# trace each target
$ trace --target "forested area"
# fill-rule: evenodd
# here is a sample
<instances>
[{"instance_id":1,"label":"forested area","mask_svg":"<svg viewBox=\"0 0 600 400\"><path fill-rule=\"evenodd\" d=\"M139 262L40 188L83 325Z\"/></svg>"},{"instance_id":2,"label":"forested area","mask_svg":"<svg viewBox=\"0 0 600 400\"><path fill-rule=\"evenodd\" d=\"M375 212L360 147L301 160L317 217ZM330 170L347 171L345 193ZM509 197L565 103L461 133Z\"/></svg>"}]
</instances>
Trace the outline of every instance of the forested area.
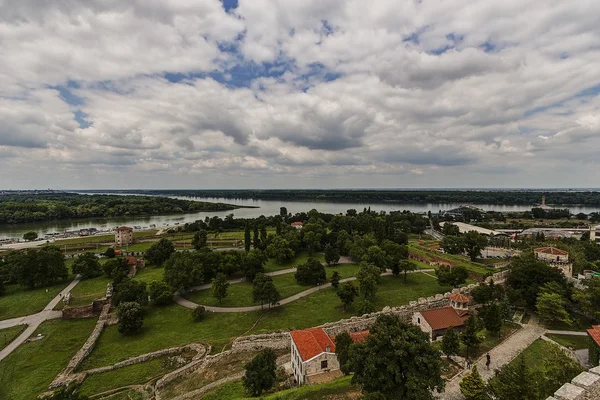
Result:
<instances>
[{"instance_id":1,"label":"forested area","mask_svg":"<svg viewBox=\"0 0 600 400\"><path fill-rule=\"evenodd\" d=\"M6 224L75 218L134 216L142 216L176 214L206 211L223 211L232 210L240 207L226 204L174 199L160 196L131 196L109 195L85 195L69 193L42 195L20 194L0 196L0 224Z\"/></svg>"},{"instance_id":2,"label":"forested area","mask_svg":"<svg viewBox=\"0 0 600 400\"><path fill-rule=\"evenodd\" d=\"M546 193L546 200L547 204L566 205L581 205L596 206L600 205L600 191L530 191L454 190L417 190L413 191L395 190L153 190L149 191L128 191L128 193L187 196L208 197L217 197L235 199L286 200L300 200L346 202L382 202L405 203L458 203L520 205L535 205L540 204L542 195Z\"/></svg>"}]
</instances>

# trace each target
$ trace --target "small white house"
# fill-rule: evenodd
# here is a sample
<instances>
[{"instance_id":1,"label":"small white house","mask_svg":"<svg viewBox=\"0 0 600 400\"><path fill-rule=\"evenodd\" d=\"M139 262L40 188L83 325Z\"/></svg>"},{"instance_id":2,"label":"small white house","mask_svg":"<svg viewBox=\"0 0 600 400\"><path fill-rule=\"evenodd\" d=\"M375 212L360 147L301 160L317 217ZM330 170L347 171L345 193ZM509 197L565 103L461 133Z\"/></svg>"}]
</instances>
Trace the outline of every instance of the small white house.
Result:
<instances>
[{"instance_id":1,"label":"small white house","mask_svg":"<svg viewBox=\"0 0 600 400\"><path fill-rule=\"evenodd\" d=\"M468 317L470 313L468 308L469 298L461 294L457 293L450 295L450 302L451 306L417 312L413 313L412 323L420 327L423 332L429 335L430 340L437 340L441 338L450 327L460 330L464 327L464 322Z\"/></svg>"},{"instance_id":2,"label":"small white house","mask_svg":"<svg viewBox=\"0 0 600 400\"><path fill-rule=\"evenodd\" d=\"M537 259L547 262L554 267L560 269L566 277L572 277L573 273L573 264L569 261L569 252L553 247L543 247L534 249L534 253Z\"/></svg>"}]
</instances>

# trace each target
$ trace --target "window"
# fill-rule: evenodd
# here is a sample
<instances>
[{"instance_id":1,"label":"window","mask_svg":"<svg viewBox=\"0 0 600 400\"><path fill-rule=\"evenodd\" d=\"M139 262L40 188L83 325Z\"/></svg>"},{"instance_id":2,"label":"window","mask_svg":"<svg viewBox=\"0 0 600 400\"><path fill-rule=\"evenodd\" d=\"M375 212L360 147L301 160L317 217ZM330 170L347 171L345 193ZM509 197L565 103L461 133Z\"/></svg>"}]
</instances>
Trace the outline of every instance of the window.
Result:
<instances>
[{"instance_id":1,"label":"window","mask_svg":"<svg viewBox=\"0 0 600 400\"><path fill-rule=\"evenodd\" d=\"M326 369L328 366L328 361L326 360L322 361L321 362L321 369Z\"/></svg>"},{"instance_id":2,"label":"window","mask_svg":"<svg viewBox=\"0 0 600 400\"><path fill-rule=\"evenodd\" d=\"M418 324L422 323L421 322L419 317L418 320Z\"/></svg>"}]
</instances>

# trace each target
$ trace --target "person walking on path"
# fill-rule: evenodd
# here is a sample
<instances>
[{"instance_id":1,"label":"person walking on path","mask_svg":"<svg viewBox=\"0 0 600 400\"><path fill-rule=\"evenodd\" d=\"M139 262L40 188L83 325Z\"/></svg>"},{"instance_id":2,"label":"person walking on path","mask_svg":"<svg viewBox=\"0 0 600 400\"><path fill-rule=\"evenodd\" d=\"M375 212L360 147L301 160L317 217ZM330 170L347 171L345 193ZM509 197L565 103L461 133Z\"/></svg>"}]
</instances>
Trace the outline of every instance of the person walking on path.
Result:
<instances>
[{"instance_id":1,"label":"person walking on path","mask_svg":"<svg viewBox=\"0 0 600 400\"><path fill-rule=\"evenodd\" d=\"M489 351L486 355L486 367L488 371L490 368L491 361L491 357L489 353Z\"/></svg>"}]
</instances>

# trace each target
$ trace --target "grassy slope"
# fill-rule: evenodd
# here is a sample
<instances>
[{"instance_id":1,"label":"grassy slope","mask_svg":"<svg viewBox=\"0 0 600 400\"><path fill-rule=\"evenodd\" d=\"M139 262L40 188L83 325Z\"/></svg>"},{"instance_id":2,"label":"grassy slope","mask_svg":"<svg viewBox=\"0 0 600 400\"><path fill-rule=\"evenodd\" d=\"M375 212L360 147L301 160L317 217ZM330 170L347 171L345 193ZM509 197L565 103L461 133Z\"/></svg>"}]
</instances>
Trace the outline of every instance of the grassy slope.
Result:
<instances>
[{"instance_id":1,"label":"grassy slope","mask_svg":"<svg viewBox=\"0 0 600 400\"><path fill-rule=\"evenodd\" d=\"M250 306L255 304L252 298L252 284L249 282L230 284L228 290L228 296L220 304L212 295L212 289L207 289L190 293L185 297L201 305L230 307L245 306ZM283 299L308 289L313 286L304 286L297 283L293 273L282 275L274 276L273 281ZM327 279L329 280L332 274L336 271L344 278L356 276L358 269L358 265L354 264L345 264L334 267L326 267Z\"/></svg>"},{"instance_id":2,"label":"grassy slope","mask_svg":"<svg viewBox=\"0 0 600 400\"><path fill-rule=\"evenodd\" d=\"M0 296L0 320L9 319L36 313L44 309L45 306L69 284L70 280L65 281L48 287L31 289L26 288L19 285L7 285L6 290L4 295Z\"/></svg>"},{"instance_id":3,"label":"grassy slope","mask_svg":"<svg viewBox=\"0 0 600 400\"><path fill-rule=\"evenodd\" d=\"M0 350L7 346L13 340L19 335L20 335L22 331L26 329L26 325L19 325L17 326L0 330Z\"/></svg>"},{"instance_id":4,"label":"grassy slope","mask_svg":"<svg viewBox=\"0 0 600 400\"><path fill-rule=\"evenodd\" d=\"M278 392L262 397L260 399L269 400L319 400L327 398L327 396L336 396L334 398L339 400L353 399L357 397L350 395L359 391L360 389L350 384L351 377L342 377L331 382L317 385L303 386ZM241 381L235 381L221 386L201 398L208 400L226 399L231 400L247 400L253 398L247 397Z\"/></svg>"},{"instance_id":5,"label":"grassy slope","mask_svg":"<svg viewBox=\"0 0 600 400\"><path fill-rule=\"evenodd\" d=\"M556 334L547 334L546 336L551 339L560 344L566 347L576 349L576 350L581 349L587 349L589 344L589 336L564 335Z\"/></svg>"},{"instance_id":6,"label":"grassy slope","mask_svg":"<svg viewBox=\"0 0 600 400\"><path fill-rule=\"evenodd\" d=\"M55 377L67 364L70 359L77 351L85 341L93 329L95 321L91 319L84 320L61 320L49 321L42 324L35 334L41 333L45 338L37 342L25 343L0 363L0 398L15 400L32 400L39 394L47 390L48 386Z\"/></svg>"}]
</instances>

